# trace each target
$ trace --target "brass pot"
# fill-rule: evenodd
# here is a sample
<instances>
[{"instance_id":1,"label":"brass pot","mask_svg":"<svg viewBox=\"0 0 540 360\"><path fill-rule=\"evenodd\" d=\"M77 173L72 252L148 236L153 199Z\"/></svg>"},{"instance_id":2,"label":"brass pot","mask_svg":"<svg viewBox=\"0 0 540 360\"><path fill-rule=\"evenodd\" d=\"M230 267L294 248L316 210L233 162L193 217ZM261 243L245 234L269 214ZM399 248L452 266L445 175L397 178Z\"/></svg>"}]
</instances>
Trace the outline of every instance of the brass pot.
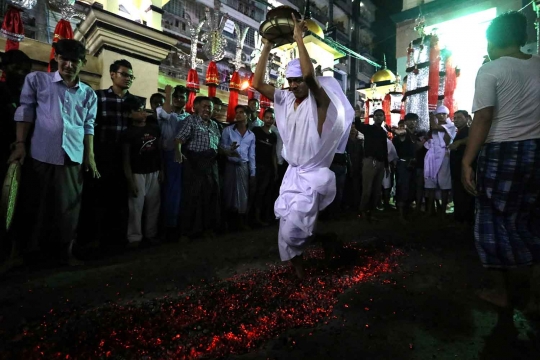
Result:
<instances>
[{"instance_id":1,"label":"brass pot","mask_svg":"<svg viewBox=\"0 0 540 360\"><path fill-rule=\"evenodd\" d=\"M293 13L297 20L301 20L301 14L293 8L288 6L280 6L270 10L267 14L267 19L260 25L259 32L262 37L274 43L276 47L287 44L293 43L294 41L293 37L295 24L292 15Z\"/></svg>"}]
</instances>

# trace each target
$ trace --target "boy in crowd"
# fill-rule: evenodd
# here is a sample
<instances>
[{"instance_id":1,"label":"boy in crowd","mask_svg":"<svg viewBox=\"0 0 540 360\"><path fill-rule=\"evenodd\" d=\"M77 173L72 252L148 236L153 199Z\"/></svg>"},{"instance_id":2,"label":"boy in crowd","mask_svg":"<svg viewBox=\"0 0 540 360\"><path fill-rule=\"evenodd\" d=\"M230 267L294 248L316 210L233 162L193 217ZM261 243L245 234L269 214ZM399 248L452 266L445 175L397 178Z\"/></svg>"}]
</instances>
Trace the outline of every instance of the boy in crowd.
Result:
<instances>
[{"instance_id":1,"label":"boy in crowd","mask_svg":"<svg viewBox=\"0 0 540 360\"><path fill-rule=\"evenodd\" d=\"M125 111L131 122L123 135L123 169L127 181L129 193L128 202L129 214L127 236L130 247L138 246L143 239L142 221L144 211L145 224L144 235L149 242L156 242L158 233L158 223L160 207L160 184L163 173L161 157L160 130L157 125L146 123L147 114L143 104L138 98L130 97L124 101Z\"/></svg>"}]
</instances>

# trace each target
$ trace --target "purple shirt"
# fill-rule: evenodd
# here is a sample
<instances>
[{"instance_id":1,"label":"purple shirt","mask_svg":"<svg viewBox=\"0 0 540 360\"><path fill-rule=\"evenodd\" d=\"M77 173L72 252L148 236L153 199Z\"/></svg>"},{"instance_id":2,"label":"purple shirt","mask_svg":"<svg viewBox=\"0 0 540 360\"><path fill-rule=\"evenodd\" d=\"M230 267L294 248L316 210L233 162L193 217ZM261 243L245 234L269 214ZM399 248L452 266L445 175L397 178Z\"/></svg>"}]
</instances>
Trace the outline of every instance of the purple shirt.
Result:
<instances>
[{"instance_id":1,"label":"purple shirt","mask_svg":"<svg viewBox=\"0 0 540 360\"><path fill-rule=\"evenodd\" d=\"M35 124L34 131L31 141L31 157L39 161L56 165L63 165L66 154L73 162L82 163L84 150L84 135L94 135L94 125L97 109L97 97L94 91L87 85L79 81L75 87L69 89L63 81L59 73L33 72L26 77L20 98L20 104L15 113L14 120L18 122L27 122Z\"/></svg>"}]
</instances>

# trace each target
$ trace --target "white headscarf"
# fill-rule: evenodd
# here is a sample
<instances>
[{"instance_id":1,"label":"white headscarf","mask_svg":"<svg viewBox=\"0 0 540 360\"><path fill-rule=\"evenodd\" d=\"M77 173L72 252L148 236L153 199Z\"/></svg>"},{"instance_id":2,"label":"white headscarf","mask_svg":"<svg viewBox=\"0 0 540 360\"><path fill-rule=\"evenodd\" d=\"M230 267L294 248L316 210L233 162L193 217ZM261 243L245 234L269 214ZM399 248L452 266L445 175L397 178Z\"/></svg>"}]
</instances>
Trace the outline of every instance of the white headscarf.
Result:
<instances>
[{"instance_id":1,"label":"white headscarf","mask_svg":"<svg viewBox=\"0 0 540 360\"><path fill-rule=\"evenodd\" d=\"M436 114L447 114L447 115L449 114L449 110L446 106L442 105L440 106L436 109L435 115Z\"/></svg>"},{"instance_id":2,"label":"white headscarf","mask_svg":"<svg viewBox=\"0 0 540 360\"><path fill-rule=\"evenodd\" d=\"M286 78L298 78L303 77L299 58L295 58L297 59L294 59L288 63L285 75Z\"/></svg>"}]
</instances>

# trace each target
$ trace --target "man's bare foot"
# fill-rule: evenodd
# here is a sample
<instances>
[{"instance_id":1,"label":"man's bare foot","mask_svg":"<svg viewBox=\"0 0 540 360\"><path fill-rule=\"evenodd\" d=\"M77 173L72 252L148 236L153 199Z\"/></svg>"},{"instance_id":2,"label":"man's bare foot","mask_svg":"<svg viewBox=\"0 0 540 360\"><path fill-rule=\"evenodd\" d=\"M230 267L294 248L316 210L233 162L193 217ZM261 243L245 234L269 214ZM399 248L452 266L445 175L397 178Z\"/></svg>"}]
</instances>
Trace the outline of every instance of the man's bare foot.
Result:
<instances>
[{"instance_id":1,"label":"man's bare foot","mask_svg":"<svg viewBox=\"0 0 540 360\"><path fill-rule=\"evenodd\" d=\"M76 258L72 255L70 256L69 256L65 259L62 262L63 265L72 266L80 266L84 265L84 262Z\"/></svg>"},{"instance_id":2,"label":"man's bare foot","mask_svg":"<svg viewBox=\"0 0 540 360\"><path fill-rule=\"evenodd\" d=\"M301 280L305 279L306 275L304 267L304 262L302 256L300 255L301 256L296 256L290 260L295 270L297 277Z\"/></svg>"},{"instance_id":3,"label":"man's bare foot","mask_svg":"<svg viewBox=\"0 0 540 360\"><path fill-rule=\"evenodd\" d=\"M484 289L476 292L476 294L479 298L492 304L500 308L510 308L510 303L507 294L503 291L499 291L492 289Z\"/></svg>"}]
</instances>

